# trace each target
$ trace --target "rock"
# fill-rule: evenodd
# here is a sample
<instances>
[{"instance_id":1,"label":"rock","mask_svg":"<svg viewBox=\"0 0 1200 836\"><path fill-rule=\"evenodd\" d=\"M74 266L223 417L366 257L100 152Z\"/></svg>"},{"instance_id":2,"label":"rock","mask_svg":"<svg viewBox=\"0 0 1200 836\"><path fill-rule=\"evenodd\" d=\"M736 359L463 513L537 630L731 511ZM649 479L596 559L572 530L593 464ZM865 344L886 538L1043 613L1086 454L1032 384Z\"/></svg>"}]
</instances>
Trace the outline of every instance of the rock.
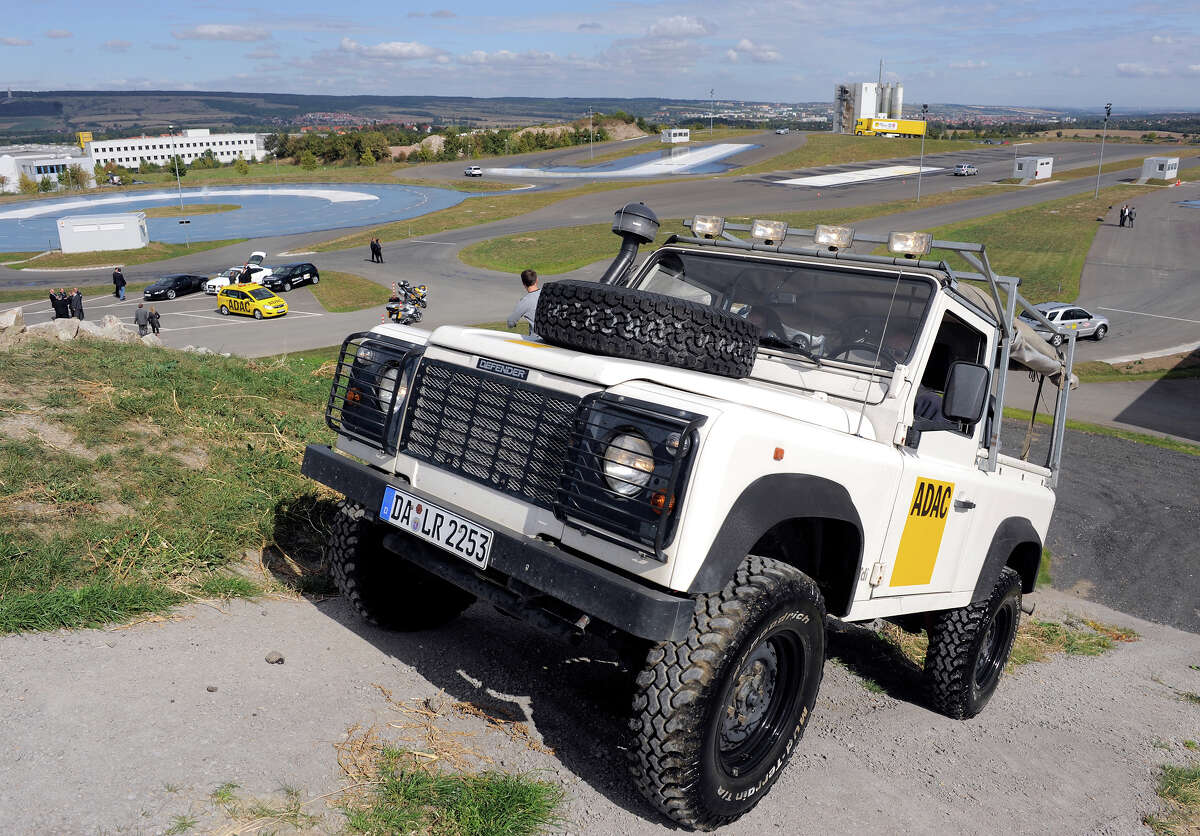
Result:
<instances>
[{"instance_id":1,"label":"rock","mask_svg":"<svg viewBox=\"0 0 1200 836\"><path fill-rule=\"evenodd\" d=\"M45 322L35 323L29 326L25 329L25 333L32 336L47 337L51 337L55 336L56 326L56 320L51 320Z\"/></svg>"},{"instance_id":2,"label":"rock","mask_svg":"<svg viewBox=\"0 0 1200 836\"><path fill-rule=\"evenodd\" d=\"M55 336L61 341L71 341L75 339L79 330L79 320L72 318L59 318L52 321L54 326Z\"/></svg>"},{"instance_id":3,"label":"rock","mask_svg":"<svg viewBox=\"0 0 1200 836\"><path fill-rule=\"evenodd\" d=\"M0 334L5 333L11 330L19 333L25 329L25 325L21 308L14 308L0 313Z\"/></svg>"},{"instance_id":4,"label":"rock","mask_svg":"<svg viewBox=\"0 0 1200 836\"><path fill-rule=\"evenodd\" d=\"M82 339L86 338L97 339L105 339L105 333L99 324L85 320L79 322L77 338Z\"/></svg>"},{"instance_id":5,"label":"rock","mask_svg":"<svg viewBox=\"0 0 1200 836\"><path fill-rule=\"evenodd\" d=\"M218 686L210 685L205 688L210 693L214 693L218 691Z\"/></svg>"},{"instance_id":6,"label":"rock","mask_svg":"<svg viewBox=\"0 0 1200 836\"><path fill-rule=\"evenodd\" d=\"M190 344L183 347L180 351L187 352L196 352L196 347Z\"/></svg>"},{"instance_id":7,"label":"rock","mask_svg":"<svg viewBox=\"0 0 1200 836\"><path fill-rule=\"evenodd\" d=\"M215 353L212 350L206 347L202 346L195 349L195 353L205 355L211 355Z\"/></svg>"},{"instance_id":8,"label":"rock","mask_svg":"<svg viewBox=\"0 0 1200 836\"><path fill-rule=\"evenodd\" d=\"M151 346L161 347L164 345L159 336L152 334L148 334L141 337L140 340L144 345Z\"/></svg>"},{"instance_id":9,"label":"rock","mask_svg":"<svg viewBox=\"0 0 1200 836\"><path fill-rule=\"evenodd\" d=\"M271 651L266 655L265 660L268 664L276 664L281 665L285 663L285 659L283 655L277 651Z\"/></svg>"}]
</instances>

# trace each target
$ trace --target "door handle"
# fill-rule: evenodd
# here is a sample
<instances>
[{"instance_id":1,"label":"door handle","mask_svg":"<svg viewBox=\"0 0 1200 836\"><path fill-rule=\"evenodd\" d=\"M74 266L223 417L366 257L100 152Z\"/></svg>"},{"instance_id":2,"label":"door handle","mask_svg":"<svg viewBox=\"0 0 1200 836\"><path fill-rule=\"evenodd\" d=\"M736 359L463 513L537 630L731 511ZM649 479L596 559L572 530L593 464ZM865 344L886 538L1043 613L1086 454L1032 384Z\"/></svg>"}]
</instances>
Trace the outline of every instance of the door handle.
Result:
<instances>
[{"instance_id":1,"label":"door handle","mask_svg":"<svg viewBox=\"0 0 1200 836\"><path fill-rule=\"evenodd\" d=\"M977 506L975 504L972 500L954 500L954 508L958 511L965 511L973 509Z\"/></svg>"}]
</instances>

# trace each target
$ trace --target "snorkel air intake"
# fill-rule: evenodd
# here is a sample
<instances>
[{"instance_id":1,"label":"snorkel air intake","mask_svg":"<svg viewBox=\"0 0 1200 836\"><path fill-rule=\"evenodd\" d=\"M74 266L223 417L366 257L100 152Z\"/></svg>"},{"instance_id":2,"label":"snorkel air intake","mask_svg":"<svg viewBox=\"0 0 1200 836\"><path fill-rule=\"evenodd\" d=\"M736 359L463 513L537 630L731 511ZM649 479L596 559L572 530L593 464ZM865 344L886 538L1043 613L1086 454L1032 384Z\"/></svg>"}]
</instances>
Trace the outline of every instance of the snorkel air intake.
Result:
<instances>
[{"instance_id":1,"label":"snorkel air intake","mask_svg":"<svg viewBox=\"0 0 1200 836\"><path fill-rule=\"evenodd\" d=\"M600 284L621 284L629 272L640 245L653 242L660 227L656 214L642 203L629 203L615 213L611 231L622 238L622 243L618 254L599 280Z\"/></svg>"}]
</instances>

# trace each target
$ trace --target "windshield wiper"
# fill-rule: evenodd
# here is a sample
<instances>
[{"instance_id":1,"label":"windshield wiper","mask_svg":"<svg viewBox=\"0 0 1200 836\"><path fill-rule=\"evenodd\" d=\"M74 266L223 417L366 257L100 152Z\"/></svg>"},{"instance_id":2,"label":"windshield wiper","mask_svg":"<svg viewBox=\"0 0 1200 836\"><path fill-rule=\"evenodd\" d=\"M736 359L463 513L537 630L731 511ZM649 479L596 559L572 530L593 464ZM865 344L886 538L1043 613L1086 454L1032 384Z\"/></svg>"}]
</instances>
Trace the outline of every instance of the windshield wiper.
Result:
<instances>
[{"instance_id":1,"label":"windshield wiper","mask_svg":"<svg viewBox=\"0 0 1200 836\"><path fill-rule=\"evenodd\" d=\"M774 348L779 348L797 353L814 362L819 368L822 364L820 358L809 349L795 342L772 335L764 335L759 338L759 345Z\"/></svg>"}]
</instances>

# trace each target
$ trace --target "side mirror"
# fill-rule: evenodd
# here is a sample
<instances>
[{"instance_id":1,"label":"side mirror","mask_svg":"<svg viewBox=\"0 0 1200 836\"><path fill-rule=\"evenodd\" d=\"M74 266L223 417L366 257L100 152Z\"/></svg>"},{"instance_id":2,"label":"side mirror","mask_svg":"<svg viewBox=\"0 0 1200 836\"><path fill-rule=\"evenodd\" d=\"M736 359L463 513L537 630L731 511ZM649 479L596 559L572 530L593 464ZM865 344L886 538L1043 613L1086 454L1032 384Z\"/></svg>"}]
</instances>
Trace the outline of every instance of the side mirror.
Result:
<instances>
[{"instance_id":1,"label":"side mirror","mask_svg":"<svg viewBox=\"0 0 1200 836\"><path fill-rule=\"evenodd\" d=\"M960 361L951 364L942 405L943 415L948 419L974 424L982 418L989 392L989 373L984 365Z\"/></svg>"}]
</instances>

